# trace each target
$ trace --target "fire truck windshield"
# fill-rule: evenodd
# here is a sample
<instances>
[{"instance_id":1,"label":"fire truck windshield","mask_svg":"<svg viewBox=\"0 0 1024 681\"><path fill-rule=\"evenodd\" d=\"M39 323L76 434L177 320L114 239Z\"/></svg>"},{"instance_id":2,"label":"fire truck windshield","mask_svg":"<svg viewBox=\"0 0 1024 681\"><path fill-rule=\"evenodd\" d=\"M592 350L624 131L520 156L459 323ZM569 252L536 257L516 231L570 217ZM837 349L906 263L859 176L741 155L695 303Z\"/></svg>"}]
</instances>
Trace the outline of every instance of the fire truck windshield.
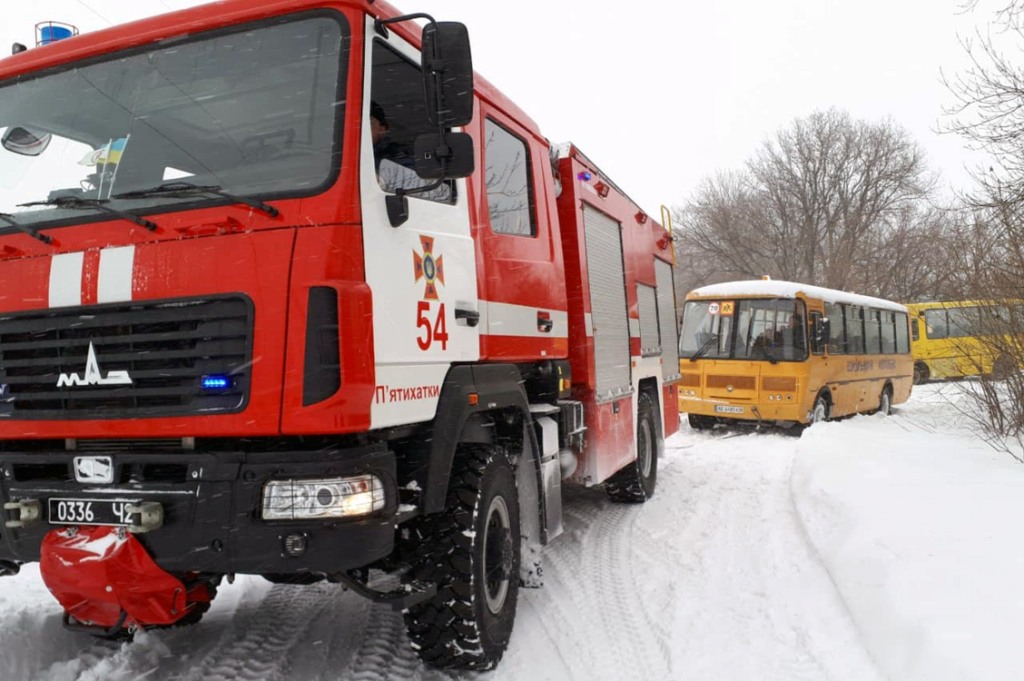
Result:
<instances>
[{"instance_id":1,"label":"fire truck windshield","mask_svg":"<svg viewBox=\"0 0 1024 681\"><path fill-rule=\"evenodd\" d=\"M314 194L329 186L340 167L340 128L344 113L344 81L350 32L343 16L320 11L159 43L157 49L130 51L0 84L0 213L10 217L0 223L0 233L18 231L15 225L53 226L90 219L97 212L77 210L68 201L99 202L110 209L135 213L168 210L183 203L239 203L239 197L282 198ZM217 191L151 191L175 182Z\"/></svg>"}]
</instances>

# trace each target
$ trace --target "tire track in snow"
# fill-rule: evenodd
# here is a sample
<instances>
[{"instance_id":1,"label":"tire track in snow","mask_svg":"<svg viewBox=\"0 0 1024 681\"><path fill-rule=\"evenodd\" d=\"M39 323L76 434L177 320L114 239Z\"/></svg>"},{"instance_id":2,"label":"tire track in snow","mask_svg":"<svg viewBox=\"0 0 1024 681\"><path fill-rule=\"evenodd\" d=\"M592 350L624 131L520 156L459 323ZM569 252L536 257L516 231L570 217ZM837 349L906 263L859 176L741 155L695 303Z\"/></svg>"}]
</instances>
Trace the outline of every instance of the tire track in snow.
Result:
<instances>
[{"instance_id":1,"label":"tire track in snow","mask_svg":"<svg viewBox=\"0 0 1024 681\"><path fill-rule=\"evenodd\" d=\"M362 630L361 643L353 656L352 665L343 678L355 681L387 681L393 679L409 679L422 664L411 647L407 638L402 614L383 604L371 604L366 623Z\"/></svg>"},{"instance_id":2,"label":"tire track in snow","mask_svg":"<svg viewBox=\"0 0 1024 681\"><path fill-rule=\"evenodd\" d=\"M600 489L583 489L567 487L563 509L567 536L557 539L545 552L545 559L560 591L568 592L568 600L555 595L541 604L545 622L554 616L549 610L552 604L557 608L557 616L573 635L563 639L568 646L578 647L581 639L586 643L586 650L573 653L574 667L579 667L580 658L586 660L588 668L581 678L600 679L644 678L659 679L669 675L663 629L655 624L645 606L646 600L637 580L627 549L643 506L611 504ZM569 651L561 650L563 659Z\"/></svg>"},{"instance_id":3,"label":"tire track in snow","mask_svg":"<svg viewBox=\"0 0 1024 681\"><path fill-rule=\"evenodd\" d=\"M292 651L308 647L312 626L327 608L340 608L342 589L336 584L320 584L311 586L275 585L259 603L245 605L236 613L223 637L214 649L207 652L203 660L180 678L184 681L273 681L289 678Z\"/></svg>"}]
</instances>

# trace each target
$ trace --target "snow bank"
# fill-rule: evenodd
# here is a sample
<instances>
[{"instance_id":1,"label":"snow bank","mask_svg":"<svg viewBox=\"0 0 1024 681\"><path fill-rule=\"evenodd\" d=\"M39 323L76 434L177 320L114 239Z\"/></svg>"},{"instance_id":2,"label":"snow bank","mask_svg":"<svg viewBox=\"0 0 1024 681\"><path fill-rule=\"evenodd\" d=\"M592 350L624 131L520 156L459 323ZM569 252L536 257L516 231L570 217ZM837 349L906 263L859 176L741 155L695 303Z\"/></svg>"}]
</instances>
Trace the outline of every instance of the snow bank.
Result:
<instances>
[{"instance_id":1,"label":"snow bank","mask_svg":"<svg viewBox=\"0 0 1024 681\"><path fill-rule=\"evenodd\" d=\"M951 429L948 421L938 433L910 410L894 417L864 416L842 422L818 424L804 433L799 443L790 480L794 502L812 545L816 547L876 663L893 681L1000 680L1021 679L1024 656L1020 642L1024 621L1024 469L1007 455L996 453L962 427Z\"/></svg>"}]
</instances>

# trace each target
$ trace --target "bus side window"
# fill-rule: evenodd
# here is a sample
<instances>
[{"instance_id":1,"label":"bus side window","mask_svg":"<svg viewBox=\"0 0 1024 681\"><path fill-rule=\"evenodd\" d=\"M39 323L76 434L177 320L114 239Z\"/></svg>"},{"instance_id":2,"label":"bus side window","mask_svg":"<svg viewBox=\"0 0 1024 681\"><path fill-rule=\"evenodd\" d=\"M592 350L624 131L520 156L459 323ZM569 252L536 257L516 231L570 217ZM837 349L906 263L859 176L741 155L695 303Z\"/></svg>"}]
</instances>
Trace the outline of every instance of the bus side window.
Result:
<instances>
[{"instance_id":1,"label":"bus side window","mask_svg":"<svg viewBox=\"0 0 1024 681\"><path fill-rule=\"evenodd\" d=\"M881 350L882 354L892 354L896 352L896 331L895 320L896 314L891 311L887 311L883 310L878 312L881 322Z\"/></svg>"},{"instance_id":2,"label":"bus side window","mask_svg":"<svg viewBox=\"0 0 1024 681\"><path fill-rule=\"evenodd\" d=\"M844 339L844 319L843 306L840 304L826 303L826 316L830 322L830 332L828 340L828 350L829 354L846 354L846 347Z\"/></svg>"},{"instance_id":3,"label":"bus side window","mask_svg":"<svg viewBox=\"0 0 1024 681\"><path fill-rule=\"evenodd\" d=\"M942 308L938 309L925 310L926 336L931 339L944 339L949 336L946 309Z\"/></svg>"},{"instance_id":4,"label":"bus side window","mask_svg":"<svg viewBox=\"0 0 1024 681\"><path fill-rule=\"evenodd\" d=\"M865 351L864 338L864 308L856 305L845 305L845 314L846 348L848 354L863 354Z\"/></svg>"},{"instance_id":5,"label":"bus side window","mask_svg":"<svg viewBox=\"0 0 1024 681\"><path fill-rule=\"evenodd\" d=\"M824 352L828 339L827 335L828 331L827 318L822 316L821 312L810 312L811 352L816 355L820 355Z\"/></svg>"},{"instance_id":6,"label":"bus side window","mask_svg":"<svg viewBox=\"0 0 1024 681\"><path fill-rule=\"evenodd\" d=\"M865 334L864 338L865 346L865 352L868 354L879 354L881 350L880 311L873 308L863 308Z\"/></svg>"},{"instance_id":7,"label":"bus side window","mask_svg":"<svg viewBox=\"0 0 1024 681\"><path fill-rule=\"evenodd\" d=\"M901 312L896 312L896 352L903 354L910 352L910 346L908 338L908 318L906 314ZM912 326L917 327L917 322L915 319Z\"/></svg>"},{"instance_id":8,"label":"bus side window","mask_svg":"<svg viewBox=\"0 0 1024 681\"><path fill-rule=\"evenodd\" d=\"M920 340L920 328L921 318L918 316L911 316L910 330L911 336L912 341L916 341Z\"/></svg>"}]
</instances>

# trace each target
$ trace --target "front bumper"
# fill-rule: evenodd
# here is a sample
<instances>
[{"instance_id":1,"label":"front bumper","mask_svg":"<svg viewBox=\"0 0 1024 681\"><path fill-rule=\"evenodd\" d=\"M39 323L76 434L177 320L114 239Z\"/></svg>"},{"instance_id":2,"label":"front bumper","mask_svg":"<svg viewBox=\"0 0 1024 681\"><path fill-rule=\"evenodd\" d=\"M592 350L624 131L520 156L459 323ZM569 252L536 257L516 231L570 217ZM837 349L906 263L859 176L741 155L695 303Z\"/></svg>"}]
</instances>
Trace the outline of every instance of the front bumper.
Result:
<instances>
[{"instance_id":1,"label":"front bumper","mask_svg":"<svg viewBox=\"0 0 1024 681\"><path fill-rule=\"evenodd\" d=\"M783 395L781 400L762 403L731 401L713 398L702 398L698 396L681 396L679 402L679 411L698 415L735 420L764 421L784 421L805 422L807 418L806 409L802 409L797 399L791 395Z\"/></svg>"},{"instance_id":2,"label":"front bumper","mask_svg":"<svg viewBox=\"0 0 1024 681\"><path fill-rule=\"evenodd\" d=\"M383 445L305 450L259 451L147 451L112 452L114 483L101 485L77 483L72 460L84 452L19 451L8 444L0 455L0 503L39 500L42 510L41 520L23 527L0 527L0 561L33 562L40 560L40 544L54 525L49 522L47 504L49 498L96 499L125 499L160 503L164 513L161 527L137 536L153 560L167 572L274 574L340 571L365 566L392 553L398 502L394 454ZM264 521L261 516L263 486L268 480L336 477L373 474L383 482L386 503L382 510L359 518L310 521ZM296 535L303 537L301 553L285 551L286 539L294 548ZM3 522L15 519L10 511L2 512Z\"/></svg>"}]
</instances>

